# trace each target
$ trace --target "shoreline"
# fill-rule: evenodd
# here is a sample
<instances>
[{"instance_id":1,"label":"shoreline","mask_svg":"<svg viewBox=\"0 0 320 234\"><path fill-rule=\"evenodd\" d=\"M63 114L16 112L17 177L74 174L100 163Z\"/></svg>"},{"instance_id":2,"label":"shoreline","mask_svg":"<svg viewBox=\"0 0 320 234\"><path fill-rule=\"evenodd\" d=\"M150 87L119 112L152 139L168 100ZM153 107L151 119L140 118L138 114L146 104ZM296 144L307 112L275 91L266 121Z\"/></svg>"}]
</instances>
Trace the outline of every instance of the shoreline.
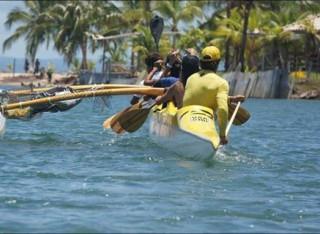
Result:
<instances>
[{"instance_id":1,"label":"shoreline","mask_svg":"<svg viewBox=\"0 0 320 234\"><path fill-rule=\"evenodd\" d=\"M74 84L77 80L77 76L73 75L54 73L52 75L51 84L49 81L47 75L43 75L42 78L40 75L31 73L15 73L13 76L13 73L2 73L4 72L0 73L0 86L11 86L16 88L23 87L45 87L53 85L57 85L61 84L68 85Z\"/></svg>"},{"instance_id":2,"label":"shoreline","mask_svg":"<svg viewBox=\"0 0 320 234\"><path fill-rule=\"evenodd\" d=\"M41 75L30 73L14 73L16 74L5 72L0 72L0 87L8 86L9 87L13 87L13 89L25 88L46 87L57 85L72 85L76 84L79 79L77 75L72 75L57 73L53 73L51 83L48 80L47 75L39 76ZM294 82L294 86L292 88L292 92L287 99L299 99L316 100L320 100L320 80L316 82L308 80L302 82Z\"/></svg>"}]
</instances>

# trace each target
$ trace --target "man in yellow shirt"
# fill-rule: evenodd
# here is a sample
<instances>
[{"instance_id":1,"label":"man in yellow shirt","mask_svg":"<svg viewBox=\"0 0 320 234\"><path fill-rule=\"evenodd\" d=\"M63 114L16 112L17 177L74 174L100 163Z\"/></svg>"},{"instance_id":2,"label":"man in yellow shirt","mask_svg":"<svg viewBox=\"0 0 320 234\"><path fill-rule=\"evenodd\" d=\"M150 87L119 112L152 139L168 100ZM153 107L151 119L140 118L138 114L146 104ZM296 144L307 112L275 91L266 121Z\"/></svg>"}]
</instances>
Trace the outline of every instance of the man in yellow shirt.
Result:
<instances>
[{"instance_id":1,"label":"man in yellow shirt","mask_svg":"<svg viewBox=\"0 0 320 234\"><path fill-rule=\"evenodd\" d=\"M217 113L220 139L220 144L227 144L228 142L225 132L228 120L228 97L229 87L228 82L215 73L217 69L220 59L220 53L219 49L213 46L210 46L203 49L201 53L200 60L201 70L187 78L186 87L184 88L182 82L177 82L169 88L165 94L157 98L156 101L159 104L170 100L174 101L177 107L179 108L183 106L194 105L202 105L210 108ZM229 99L239 100L243 101L244 97L234 96L236 97L229 97Z\"/></svg>"},{"instance_id":2,"label":"man in yellow shirt","mask_svg":"<svg viewBox=\"0 0 320 234\"><path fill-rule=\"evenodd\" d=\"M217 69L220 59L220 52L218 48L213 46L208 46L202 50L200 58L200 62L201 70L194 74L189 77L186 84L185 91L183 99L183 106L194 105L199 105L211 108L213 111L217 113L220 140L220 144L227 144L228 142L227 138L225 134L227 124L228 120L228 97L229 87L228 82L219 76L215 73Z\"/></svg>"}]
</instances>

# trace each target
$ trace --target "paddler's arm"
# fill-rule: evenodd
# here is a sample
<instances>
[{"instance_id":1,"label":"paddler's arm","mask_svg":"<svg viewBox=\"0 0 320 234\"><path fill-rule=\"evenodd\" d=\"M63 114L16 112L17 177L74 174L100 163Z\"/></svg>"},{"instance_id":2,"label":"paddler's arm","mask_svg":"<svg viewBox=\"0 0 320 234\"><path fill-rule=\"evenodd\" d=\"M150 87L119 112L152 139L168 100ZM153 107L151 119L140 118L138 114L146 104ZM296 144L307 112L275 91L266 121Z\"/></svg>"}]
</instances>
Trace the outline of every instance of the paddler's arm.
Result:
<instances>
[{"instance_id":1,"label":"paddler's arm","mask_svg":"<svg viewBox=\"0 0 320 234\"><path fill-rule=\"evenodd\" d=\"M157 67L153 67L152 69L145 78L144 81L144 83L143 84L147 86L151 86L154 85L155 81L156 80L152 80L152 78L154 75L156 71L157 73L158 69Z\"/></svg>"},{"instance_id":2,"label":"paddler's arm","mask_svg":"<svg viewBox=\"0 0 320 234\"><path fill-rule=\"evenodd\" d=\"M225 135L228 119L228 98L229 86L227 82L225 80L219 88L217 96L217 113L219 130L220 142L220 144L227 144L228 142L226 134Z\"/></svg>"},{"instance_id":3,"label":"paddler's arm","mask_svg":"<svg viewBox=\"0 0 320 234\"><path fill-rule=\"evenodd\" d=\"M158 96L155 101L158 104L164 103L172 100L177 108L181 108L183 103L184 90L184 86L181 80L179 80L176 82L168 88L167 88L165 92L162 96Z\"/></svg>"}]
</instances>

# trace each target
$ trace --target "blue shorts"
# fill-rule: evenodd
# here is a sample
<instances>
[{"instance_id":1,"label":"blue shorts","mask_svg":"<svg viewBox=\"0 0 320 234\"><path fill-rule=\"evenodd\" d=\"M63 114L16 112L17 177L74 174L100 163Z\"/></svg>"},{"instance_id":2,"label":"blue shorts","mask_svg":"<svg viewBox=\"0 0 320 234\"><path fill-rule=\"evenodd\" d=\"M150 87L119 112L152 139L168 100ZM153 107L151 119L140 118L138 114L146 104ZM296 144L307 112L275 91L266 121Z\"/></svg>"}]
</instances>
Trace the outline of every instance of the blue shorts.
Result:
<instances>
[{"instance_id":1,"label":"blue shorts","mask_svg":"<svg viewBox=\"0 0 320 234\"><path fill-rule=\"evenodd\" d=\"M180 79L176 77L164 77L162 78L155 83L154 87L169 87L177 81Z\"/></svg>"}]
</instances>

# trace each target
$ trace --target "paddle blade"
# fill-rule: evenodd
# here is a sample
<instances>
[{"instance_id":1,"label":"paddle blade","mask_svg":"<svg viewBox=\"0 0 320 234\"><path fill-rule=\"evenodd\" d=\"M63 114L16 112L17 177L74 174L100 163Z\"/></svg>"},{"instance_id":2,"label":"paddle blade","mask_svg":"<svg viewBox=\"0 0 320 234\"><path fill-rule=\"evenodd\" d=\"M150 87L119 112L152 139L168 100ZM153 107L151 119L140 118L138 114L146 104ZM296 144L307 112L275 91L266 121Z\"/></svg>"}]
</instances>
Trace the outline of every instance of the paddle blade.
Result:
<instances>
[{"instance_id":1,"label":"paddle blade","mask_svg":"<svg viewBox=\"0 0 320 234\"><path fill-rule=\"evenodd\" d=\"M2 137L4 135L5 131L6 123L6 119L0 111L0 137Z\"/></svg>"},{"instance_id":2,"label":"paddle blade","mask_svg":"<svg viewBox=\"0 0 320 234\"><path fill-rule=\"evenodd\" d=\"M160 17L156 15L151 19L150 26L151 33L155 41L157 49L158 49L158 46L163 29L164 25L164 23L163 18Z\"/></svg>"},{"instance_id":3,"label":"paddle blade","mask_svg":"<svg viewBox=\"0 0 320 234\"><path fill-rule=\"evenodd\" d=\"M125 132L125 130L124 130L119 122L119 118L127 113L128 111L137 109L141 108L141 105L142 101L139 102L131 106L126 108L123 110L110 117L104 121L103 126L105 129L110 128L112 128L113 131L119 134Z\"/></svg>"},{"instance_id":4,"label":"paddle blade","mask_svg":"<svg viewBox=\"0 0 320 234\"><path fill-rule=\"evenodd\" d=\"M114 115L110 117L103 122L103 128L106 129L111 128L111 123L112 119L117 115Z\"/></svg>"},{"instance_id":5,"label":"paddle blade","mask_svg":"<svg viewBox=\"0 0 320 234\"><path fill-rule=\"evenodd\" d=\"M151 108L141 108L143 109L139 109L131 110L127 112L118 119L118 121L121 127L126 131L132 133L130 132L134 132L137 130L143 125L147 118Z\"/></svg>"},{"instance_id":6,"label":"paddle blade","mask_svg":"<svg viewBox=\"0 0 320 234\"><path fill-rule=\"evenodd\" d=\"M131 107L132 106L128 107L121 111L115 114L104 121L103 126L106 129L111 128L117 120L121 114L122 114L127 111L131 108Z\"/></svg>"},{"instance_id":7,"label":"paddle blade","mask_svg":"<svg viewBox=\"0 0 320 234\"><path fill-rule=\"evenodd\" d=\"M233 122L234 125L241 125L248 121L250 117L250 113L247 110L240 106ZM229 107L229 118L231 117L236 107L236 105L235 103L231 103L227 106Z\"/></svg>"}]
</instances>

